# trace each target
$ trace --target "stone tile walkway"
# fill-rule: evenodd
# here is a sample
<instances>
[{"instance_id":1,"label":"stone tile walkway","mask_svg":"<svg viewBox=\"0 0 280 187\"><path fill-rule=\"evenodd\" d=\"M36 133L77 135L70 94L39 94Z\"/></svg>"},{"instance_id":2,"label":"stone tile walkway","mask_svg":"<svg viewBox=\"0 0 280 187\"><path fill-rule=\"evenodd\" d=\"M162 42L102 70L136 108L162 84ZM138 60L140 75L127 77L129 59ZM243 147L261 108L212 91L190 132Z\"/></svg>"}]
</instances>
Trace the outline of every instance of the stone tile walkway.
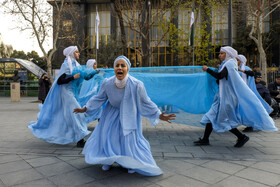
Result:
<instances>
[{"instance_id":1,"label":"stone tile walkway","mask_svg":"<svg viewBox=\"0 0 280 187\"><path fill-rule=\"evenodd\" d=\"M161 122L153 128L145 118L143 121L143 133L151 145L151 149L154 157L159 167L163 170L164 174L157 177L147 177L136 174L128 174L127 170L116 165L109 171L102 171L100 165L90 165L85 163L81 148L77 148L75 144L61 145L50 144L35 138L27 127L28 123L35 120L38 110L38 104L35 98L23 97L19 103L11 103L9 97L0 97L0 187L9 186L100 186L177 186L235 186L275 186L280 187L280 132L265 132L261 131L257 132L247 133L251 140L242 148L233 148L236 138L230 133L213 133L210 138L211 146L202 147L198 146L193 146L192 142L202 135L204 130L203 128L189 126L172 123ZM89 129L93 130L97 122L89 123ZM275 120L278 129L280 127L280 119Z\"/></svg>"}]
</instances>

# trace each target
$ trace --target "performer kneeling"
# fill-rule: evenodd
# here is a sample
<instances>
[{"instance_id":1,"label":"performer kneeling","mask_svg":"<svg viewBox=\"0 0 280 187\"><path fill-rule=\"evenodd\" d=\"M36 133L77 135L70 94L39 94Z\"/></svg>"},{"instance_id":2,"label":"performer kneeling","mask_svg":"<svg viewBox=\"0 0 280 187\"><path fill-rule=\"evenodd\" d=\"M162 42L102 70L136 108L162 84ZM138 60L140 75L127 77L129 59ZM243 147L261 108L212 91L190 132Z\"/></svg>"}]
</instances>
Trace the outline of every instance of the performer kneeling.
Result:
<instances>
[{"instance_id":1,"label":"performer kneeling","mask_svg":"<svg viewBox=\"0 0 280 187\"><path fill-rule=\"evenodd\" d=\"M149 143L142 134L141 116L147 117L153 126L157 124L160 119L169 122L177 115L173 114L166 115L159 110L156 104L151 101L147 94L143 83L128 74L131 64L129 60L124 56L119 56L114 62L114 68L115 76L104 80L97 95L93 96L87 103L85 107L73 109L75 113L81 113L86 112L87 115L99 108L107 101L108 101L104 109L99 122L93 133L87 141L84 148L83 153L85 156L85 161L90 164L103 164L102 170L109 170L112 164L116 162L123 167L128 169L129 173L137 172L144 175L150 176L154 176L162 174L161 170L156 164L152 156Z\"/></svg>"}]
</instances>

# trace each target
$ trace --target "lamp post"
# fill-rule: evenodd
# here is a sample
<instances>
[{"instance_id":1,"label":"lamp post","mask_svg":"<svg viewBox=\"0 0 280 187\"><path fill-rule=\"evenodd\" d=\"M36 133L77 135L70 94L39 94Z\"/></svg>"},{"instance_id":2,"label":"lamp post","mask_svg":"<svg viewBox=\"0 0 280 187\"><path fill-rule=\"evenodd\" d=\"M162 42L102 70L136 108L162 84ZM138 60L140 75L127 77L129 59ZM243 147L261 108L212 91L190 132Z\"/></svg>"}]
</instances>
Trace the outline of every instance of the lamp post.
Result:
<instances>
[{"instance_id":1,"label":"lamp post","mask_svg":"<svg viewBox=\"0 0 280 187\"><path fill-rule=\"evenodd\" d=\"M147 25L150 25L151 17L151 1L149 0L148 3L148 16L149 24ZM150 35L152 34L151 33L149 30L149 40L146 42L150 42L149 43L150 48L151 48L151 37L154 37ZM148 61L150 61L148 63L150 68L151 66L151 59L152 53L149 57ZM151 50L151 49L148 50L152 51Z\"/></svg>"},{"instance_id":2,"label":"lamp post","mask_svg":"<svg viewBox=\"0 0 280 187\"><path fill-rule=\"evenodd\" d=\"M232 46L232 0L229 0L228 11L228 45L231 46Z\"/></svg>"}]
</instances>

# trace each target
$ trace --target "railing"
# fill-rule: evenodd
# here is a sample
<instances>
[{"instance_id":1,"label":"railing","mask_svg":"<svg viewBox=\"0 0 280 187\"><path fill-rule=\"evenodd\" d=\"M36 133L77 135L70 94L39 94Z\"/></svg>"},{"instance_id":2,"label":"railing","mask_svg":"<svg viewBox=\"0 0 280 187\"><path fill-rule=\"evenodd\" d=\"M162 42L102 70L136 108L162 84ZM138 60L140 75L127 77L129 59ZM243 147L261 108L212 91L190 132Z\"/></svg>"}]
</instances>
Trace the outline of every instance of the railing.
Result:
<instances>
[{"instance_id":1,"label":"railing","mask_svg":"<svg viewBox=\"0 0 280 187\"><path fill-rule=\"evenodd\" d=\"M38 96L38 81L20 81L20 88L21 96ZM13 81L0 80L0 96L10 96L10 82L12 82Z\"/></svg>"},{"instance_id":2,"label":"railing","mask_svg":"<svg viewBox=\"0 0 280 187\"><path fill-rule=\"evenodd\" d=\"M268 83L267 81L268 84L274 82L277 75L280 75L280 69L277 67L269 67L271 68L267 68L267 77L268 81L267 79Z\"/></svg>"}]
</instances>

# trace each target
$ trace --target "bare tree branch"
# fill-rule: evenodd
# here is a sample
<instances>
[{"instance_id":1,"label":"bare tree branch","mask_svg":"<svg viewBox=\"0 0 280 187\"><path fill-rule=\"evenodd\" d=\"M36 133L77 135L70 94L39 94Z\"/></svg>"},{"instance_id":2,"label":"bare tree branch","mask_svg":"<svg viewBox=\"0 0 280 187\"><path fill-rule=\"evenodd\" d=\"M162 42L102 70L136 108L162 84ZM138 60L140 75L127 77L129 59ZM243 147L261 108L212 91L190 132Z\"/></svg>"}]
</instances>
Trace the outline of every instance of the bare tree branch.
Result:
<instances>
[{"instance_id":1,"label":"bare tree branch","mask_svg":"<svg viewBox=\"0 0 280 187\"><path fill-rule=\"evenodd\" d=\"M64 4L64 0L57 0L49 1L53 6L53 10L57 12L56 16L58 17L54 18L54 22L52 22L53 15L51 9L51 5L45 1L41 0L9 0L11 1L2 3L2 6L4 6L7 13L11 14L22 20L20 25L17 26L21 30L31 30L33 35L36 39L39 46L43 54L44 58L47 62L48 73L51 78L52 71L52 67L51 60L56 50L56 46L60 30L61 24L61 16L65 9ZM46 38L53 33L53 47L48 54L44 46L46 42ZM55 32L52 32L53 28Z\"/></svg>"}]
</instances>

